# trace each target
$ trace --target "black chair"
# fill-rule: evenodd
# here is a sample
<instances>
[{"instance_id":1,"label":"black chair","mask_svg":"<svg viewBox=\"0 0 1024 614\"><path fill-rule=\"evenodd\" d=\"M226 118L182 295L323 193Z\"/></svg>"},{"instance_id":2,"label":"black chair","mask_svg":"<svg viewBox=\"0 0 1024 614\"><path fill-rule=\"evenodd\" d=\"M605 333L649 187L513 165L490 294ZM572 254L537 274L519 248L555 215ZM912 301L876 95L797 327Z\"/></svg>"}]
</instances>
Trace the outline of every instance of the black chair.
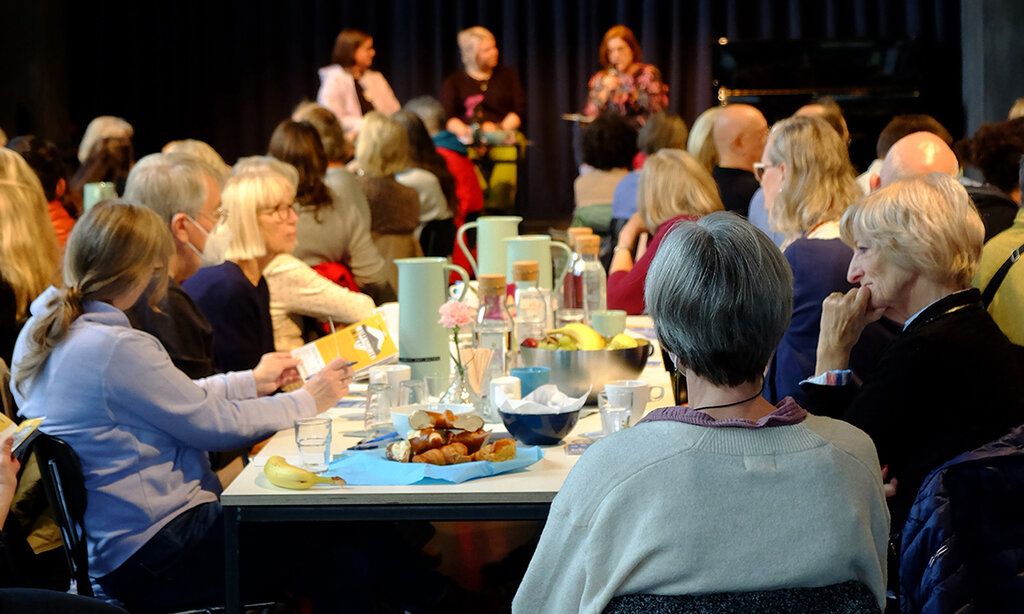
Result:
<instances>
[{"instance_id":1,"label":"black chair","mask_svg":"<svg viewBox=\"0 0 1024 614\"><path fill-rule=\"evenodd\" d=\"M737 614L756 611L761 614L805 613L854 614L870 613L876 614L881 611L872 593L862 582L848 581L843 583L811 588L794 588L736 593L722 593L698 595L677 595L671 596L647 594L622 595L614 597L604 610L602 614Z\"/></svg>"}]
</instances>

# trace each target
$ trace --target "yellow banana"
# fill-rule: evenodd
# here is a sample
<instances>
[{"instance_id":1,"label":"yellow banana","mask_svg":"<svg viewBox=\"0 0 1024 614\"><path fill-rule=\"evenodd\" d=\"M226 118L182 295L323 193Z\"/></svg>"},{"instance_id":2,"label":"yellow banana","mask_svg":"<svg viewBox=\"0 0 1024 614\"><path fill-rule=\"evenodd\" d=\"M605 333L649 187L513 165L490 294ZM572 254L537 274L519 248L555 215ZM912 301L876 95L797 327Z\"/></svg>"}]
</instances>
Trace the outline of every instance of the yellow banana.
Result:
<instances>
[{"instance_id":1,"label":"yellow banana","mask_svg":"<svg viewBox=\"0 0 1024 614\"><path fill-rule=\"evenodd\" d=\"M282 488L301 490L308 489L315 485L320 483L344 485L345 481L339 477L333 477L320 476L305 469L289 464L282 456L271 456L264 467L264 474L271 483Z\"/></svg>"},{"instance_id":2,"label":"yellow banana","mask_svg":"<svg viewBox=\"0 0 1024 614\"><path fill-rule=\"evenodd\" d=\"M569 336L576 342L578 349L583 350L599 350L604 349L605 345L604 338L595 330L589 326L577 322L568 324L560 328L549 331L549 334L563 334Z\"/></svg>"},{"instance_id":3,"label":"yellow banana","mask_svg":"<svg viewBox=\"0 0 1024 614\"><path fill-rule=\"evenodd\" d=\"M639 344L636 339L624 333L619 333L611 339L605 349L610 350L637 348Z\"/></svg>"}]
</instances>

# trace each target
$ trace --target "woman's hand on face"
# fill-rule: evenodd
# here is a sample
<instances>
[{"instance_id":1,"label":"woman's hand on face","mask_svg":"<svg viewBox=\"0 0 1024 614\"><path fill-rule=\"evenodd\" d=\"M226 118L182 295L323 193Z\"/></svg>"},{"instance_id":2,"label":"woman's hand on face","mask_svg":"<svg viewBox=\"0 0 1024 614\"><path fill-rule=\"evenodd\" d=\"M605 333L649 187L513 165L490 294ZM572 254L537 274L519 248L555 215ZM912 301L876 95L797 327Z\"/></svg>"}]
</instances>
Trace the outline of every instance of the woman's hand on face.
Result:
<instances>
[{"instance_id":1,"label":"woman's hand on face","mask_svg":"<svg viewBox=\"0 0 1024 614\"><path fill-rule=\"evenodd\" d=\"M20 468L20 462L12 456L13 436L7 438L0 446L0 527L5 520L17 487L17 475Z\"/></svg>"},{"instance_id":2,"label":"woman's hand on face","mask_svg":"<svg viewBox=\"0 0 1024 614\"><path fill-rule=\"evenodd\" d=\"M253 370L253 375L256 381L257 391L260 396L270 395L280 388L299 380L300 376L297 368L299 361L286 352L271 352L262 356L259 363Z\"/></svg>"},{"instance_id":3,"label":"woman's hand on face","mask_svg":"<svg viewBox=\"0 0 1024 614\"><path fill-rule=\"evenodd\" d=\"M834 292L823 300L817 355L816 374L831 370L847 368L851 349L855 345L864 329L867 325L880 319L885 308L870 308L871 291L868 287L853 288L845 294Z\"/></svg>"},{"instance_id":4,"label":"woman's hand on face","mask_svg":"<svg viewBox=\"0 0 1024 614\"><path fill-rule=\"evenodd\" d=\"M617 246L627 247L631 249L633 248L640 234L647 231L642 219L638 213L634 213L622 228L619 233Z\"/></svg>"},{"instance_id":5,"label":"woman's hand on face","mask_svg":"<svg viewBox=\"0 0 1024 614\"><path fill-rule=\"evenodd\" d=\"M323 369L307 381L303 388L313 396L319 412L323 412L334 405L347 394L352 379L353 373L351 368L346 360L339 358L326 365Z\"/></svg>"}]
</instances>

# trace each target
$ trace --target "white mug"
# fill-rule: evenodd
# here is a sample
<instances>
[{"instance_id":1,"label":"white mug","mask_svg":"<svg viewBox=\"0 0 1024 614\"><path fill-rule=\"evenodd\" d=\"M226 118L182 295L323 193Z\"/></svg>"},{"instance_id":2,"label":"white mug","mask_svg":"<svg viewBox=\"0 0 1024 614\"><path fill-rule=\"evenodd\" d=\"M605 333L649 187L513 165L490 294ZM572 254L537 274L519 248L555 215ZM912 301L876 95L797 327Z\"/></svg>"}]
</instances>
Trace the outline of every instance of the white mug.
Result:
<instances>
[{"instance_id":1,"label":"white mug","mask_svg":"<svg viewBox=\"0 0 1024 614\"><path fill-rule=\"evenodd\" d=\"M636 424L642 417L649 402L661 400L664 396L664 386L652 386L642 380L617 380L606 384L604 390L610 402L617 405L630 407L630 424Z\"/></svg>"},{"instance_id":2,"label":"white mug","mask_svg":"<svg viewBox=\"0 0 1024 614\"><path fill-rule=\"evenodd\" d=\"M500 420L500 415L496 412L499 408L497 401L496 391L500 389L505 399L521 399L521 382L519 378L514 376L502 376L493 378L490 382L489 387L489 403L496 417Z\"/></svg>"},{"instance_id":3,"label":"white mug","mask_svg":"<svg viewBox=\"0 0 1024 614\"><path fill-rule=\"evenodd\" d=\"M399 397L400 382L410 380L411 378L411 369L409 365L399 364L392 364L372 367L369 372L381 372L385 373L390 390L391 402L391 407L398 407Z\"/></svg>"}]
</instances>

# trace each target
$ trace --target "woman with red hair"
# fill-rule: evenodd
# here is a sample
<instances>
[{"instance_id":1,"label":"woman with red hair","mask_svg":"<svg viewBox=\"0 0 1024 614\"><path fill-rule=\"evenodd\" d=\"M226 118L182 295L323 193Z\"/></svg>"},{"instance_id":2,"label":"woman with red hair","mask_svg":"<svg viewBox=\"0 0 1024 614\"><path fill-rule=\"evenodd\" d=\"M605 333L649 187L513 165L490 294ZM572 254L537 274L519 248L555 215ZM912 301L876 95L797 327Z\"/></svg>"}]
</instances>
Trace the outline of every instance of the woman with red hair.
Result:
<instances>
[{"instance_id":1,"label":"woman with red hair","mask_svg":"<svg viewBox=\"0 0 1024 614\"><path fill-rule=\"evenodd\" d=\"M588 100L584 109L584 115L592 118L604 112L611 112L625 116L637 127L644 124L649 115L662 111L668 106L668 86L662 82L660 71L652 65L643 63L641 48L633 32L622 24L611 27L605 34L600 45L599 54L602 69L593 75L588 82Z\"/></svg>"}]
</instances>

